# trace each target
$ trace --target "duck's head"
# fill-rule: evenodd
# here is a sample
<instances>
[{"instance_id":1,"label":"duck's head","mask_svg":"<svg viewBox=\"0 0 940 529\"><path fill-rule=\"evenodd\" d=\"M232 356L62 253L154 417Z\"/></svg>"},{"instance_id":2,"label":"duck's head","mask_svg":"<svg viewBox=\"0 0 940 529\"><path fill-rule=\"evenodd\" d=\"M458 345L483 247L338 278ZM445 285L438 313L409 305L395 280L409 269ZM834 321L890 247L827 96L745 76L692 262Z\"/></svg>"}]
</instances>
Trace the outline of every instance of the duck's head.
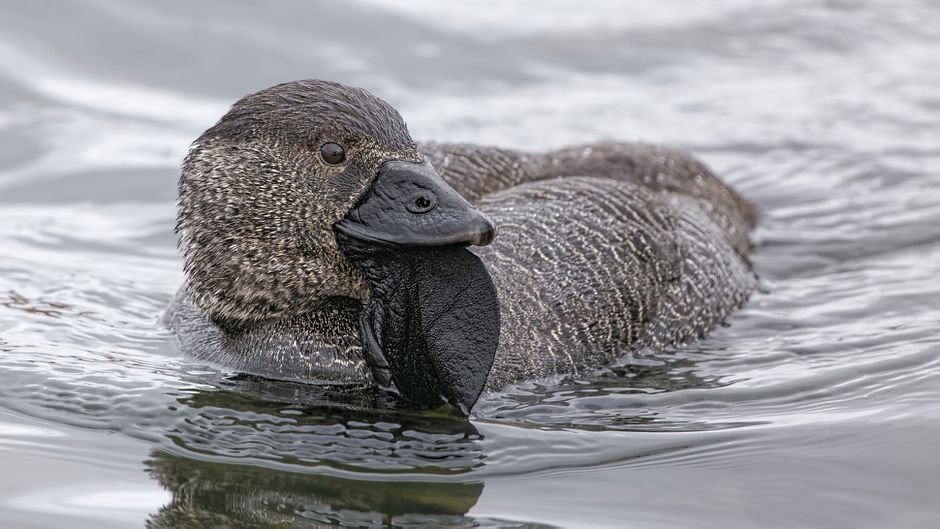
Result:
<instances>
[{"instance_id":1,"label":"duck's head","mask_svg":"<svg viewBox=\"0 0 940 529\"><path fill-rule=\"evenodd\" d=\"M498 337L498 308L492 282L479 259L463 247L488 244L495 235L494 224L447 185L421 155L397 110L364 90L314 79L277 85L241 99L195 142L184 162L179 188L178 231L184 256L188 287L196 305L225 329L313 313L338 296L362 301L361 339L377 382L395 389L417 405L432 406L447 400L466 413L477 399L491 367Z\"/></svg>"}]
</instances>

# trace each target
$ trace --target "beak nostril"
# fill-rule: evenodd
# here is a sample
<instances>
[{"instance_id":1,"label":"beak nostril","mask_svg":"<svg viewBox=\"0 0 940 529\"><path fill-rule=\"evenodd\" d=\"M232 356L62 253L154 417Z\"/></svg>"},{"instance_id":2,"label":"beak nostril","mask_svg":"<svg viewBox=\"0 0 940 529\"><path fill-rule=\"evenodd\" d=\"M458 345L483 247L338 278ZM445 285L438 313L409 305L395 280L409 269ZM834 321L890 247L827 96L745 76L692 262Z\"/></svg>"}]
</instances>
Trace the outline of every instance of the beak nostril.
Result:
<instances>
[{"instance_id":1,"label":"beak nostril","mask_svg":"<svg viewBox=\"0 0 940 529\"><path fill-rule=\"evenodd\" d=\"M437 205L436 198L429 192L425 191L419 193L413 197L411 201L406 204L406 209L410 212L416 214L424 214L434 209Z\"/></svg>"}]
</instances>

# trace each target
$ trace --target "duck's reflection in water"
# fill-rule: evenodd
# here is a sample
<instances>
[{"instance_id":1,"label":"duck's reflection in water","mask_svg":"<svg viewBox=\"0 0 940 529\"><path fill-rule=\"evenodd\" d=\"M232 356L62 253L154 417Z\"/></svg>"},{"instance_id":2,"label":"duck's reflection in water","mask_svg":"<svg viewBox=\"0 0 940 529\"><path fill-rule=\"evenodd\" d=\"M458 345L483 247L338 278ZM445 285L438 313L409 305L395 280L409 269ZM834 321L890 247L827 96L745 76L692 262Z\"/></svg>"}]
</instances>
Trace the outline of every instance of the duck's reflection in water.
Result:
<instances>
[{"instance_id":1,"label":"duck's reflection in water","mask_svg":"<svg viewBox=\"0 0 940 529\"><path fill-rule=\"evenodd\" d=\"M156 451L147 463L150 474L172 493L173 499L150 518L146 527L167 529L223 527L230 528L291 527L303 528L339 525L361 527L394 525L443 526L473 526L475 521L464 516L476 502L484 488L482 483L421 482L361 480L330 476L289 472L253 466L208 462Z\"/></svg>"},{"instance_id":2,"label":"duck's reflection in water","mask_svg":"<svg viewBox=\"0 0 940 529\"><path fill-rule=\"evenodd\" d=\"M151 517L150 528L229 527L417 526L421 527L476 526L488 521L465 516L483 491L484 484L473 476L487 463L480 432L469 422L454 414L396 409L382 395L363 388L331 388L243 376L209 382L218 389L192 392L179 398L170 414L176 418L163 429L164 448L154 452L147 464L150 474L172 493L174 499ZM478 413L519 424L594 430L703 430L716 425L698 425L686 418L680 423L660 415L658 400L683 389L723 386L718 378L697 376L694 369L697 356L687 351L664 361L648 360L614 368L588 381L564 379L549 387L511 392L480 404ZM546 448L535 441L530 452Z\"/></svg>"},{"instance_id":3,"label":"duck's reflection in water","mask_svg":"<svg viewBox=\"0 0 940 529\"><path fill-rule=\"evenodd\" d=\"M150 518L148 528L227 527L320 527L337 524L352 526L473 526L474 520L464 517L483 491L483 483L454 479L442 481L447 475L462 474L483 464L482 437L471 423L455 416L376 408L374 402L357 402L374 397L329 395L329 405L310 405L311 394L299 395L295 391L311 392L311 386L238 380L236 391L200 391L179 399L180 418L165 434L173 446L154 451L146 464L149 473L173 494L173 499Z\"/></svg>"}]
</instances>

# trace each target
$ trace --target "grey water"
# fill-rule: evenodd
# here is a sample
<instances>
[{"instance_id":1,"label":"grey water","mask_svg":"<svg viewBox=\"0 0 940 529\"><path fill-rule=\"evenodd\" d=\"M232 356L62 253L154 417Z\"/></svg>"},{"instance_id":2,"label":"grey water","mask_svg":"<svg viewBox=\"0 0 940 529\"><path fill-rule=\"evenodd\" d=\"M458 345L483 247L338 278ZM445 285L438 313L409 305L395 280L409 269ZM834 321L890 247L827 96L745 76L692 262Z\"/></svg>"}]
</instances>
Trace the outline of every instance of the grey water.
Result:
<instances>
[{"instance_id":1,"label":"grey water","mask_svg":"<svg viewBox=\"0 0 940 529\"><path fill-rule=\"evenodd\" d=\"M827 527L940 527L940 2L932 1L699 0L460 2L361 0L345 3L105 0L0 2L0 528L217 527ZM522 385L481 400L470 423L440 414L376 409L354 392L240 377L184 358L158 318L183 278L173 230L177 170L190 142L240 96L278 82L314 76L366 87L399 108L416 140L467 141L534 150L607 139L663 143L691 150L763 210L754 259L762 290L705 340L672 352L628 356L596 376Z\"/></svg>"}]
</instances>

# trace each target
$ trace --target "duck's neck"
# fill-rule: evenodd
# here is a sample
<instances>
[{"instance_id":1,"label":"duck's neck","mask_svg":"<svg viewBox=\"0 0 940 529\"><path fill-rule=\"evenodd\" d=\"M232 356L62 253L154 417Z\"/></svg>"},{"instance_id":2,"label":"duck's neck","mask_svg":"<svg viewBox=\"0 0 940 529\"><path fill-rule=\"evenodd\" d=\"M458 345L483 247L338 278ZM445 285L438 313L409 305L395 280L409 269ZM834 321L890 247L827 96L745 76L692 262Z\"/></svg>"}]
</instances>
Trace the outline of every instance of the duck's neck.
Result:
<instances>
[{"instance_id":1,"label":"duck's neck","mask_svg":"<svg viewBox=\"0 0 940 529\"><path fill-rule=\"evenodd\" d=\"M184 342L183 346L192 356L238 370L274 379L316 382L370 384L373 380L362 353L363 349L359 337L359 321L362 305L359 301L348 298L331 298L317 305L316 309L297 316L259 320L214 319L205 322L204 331L195 333L179 332L187 321L199 321L198 312L189 304L192 317L173 317L169 325L177 330Z\"/></svg>"}]
</instances>

